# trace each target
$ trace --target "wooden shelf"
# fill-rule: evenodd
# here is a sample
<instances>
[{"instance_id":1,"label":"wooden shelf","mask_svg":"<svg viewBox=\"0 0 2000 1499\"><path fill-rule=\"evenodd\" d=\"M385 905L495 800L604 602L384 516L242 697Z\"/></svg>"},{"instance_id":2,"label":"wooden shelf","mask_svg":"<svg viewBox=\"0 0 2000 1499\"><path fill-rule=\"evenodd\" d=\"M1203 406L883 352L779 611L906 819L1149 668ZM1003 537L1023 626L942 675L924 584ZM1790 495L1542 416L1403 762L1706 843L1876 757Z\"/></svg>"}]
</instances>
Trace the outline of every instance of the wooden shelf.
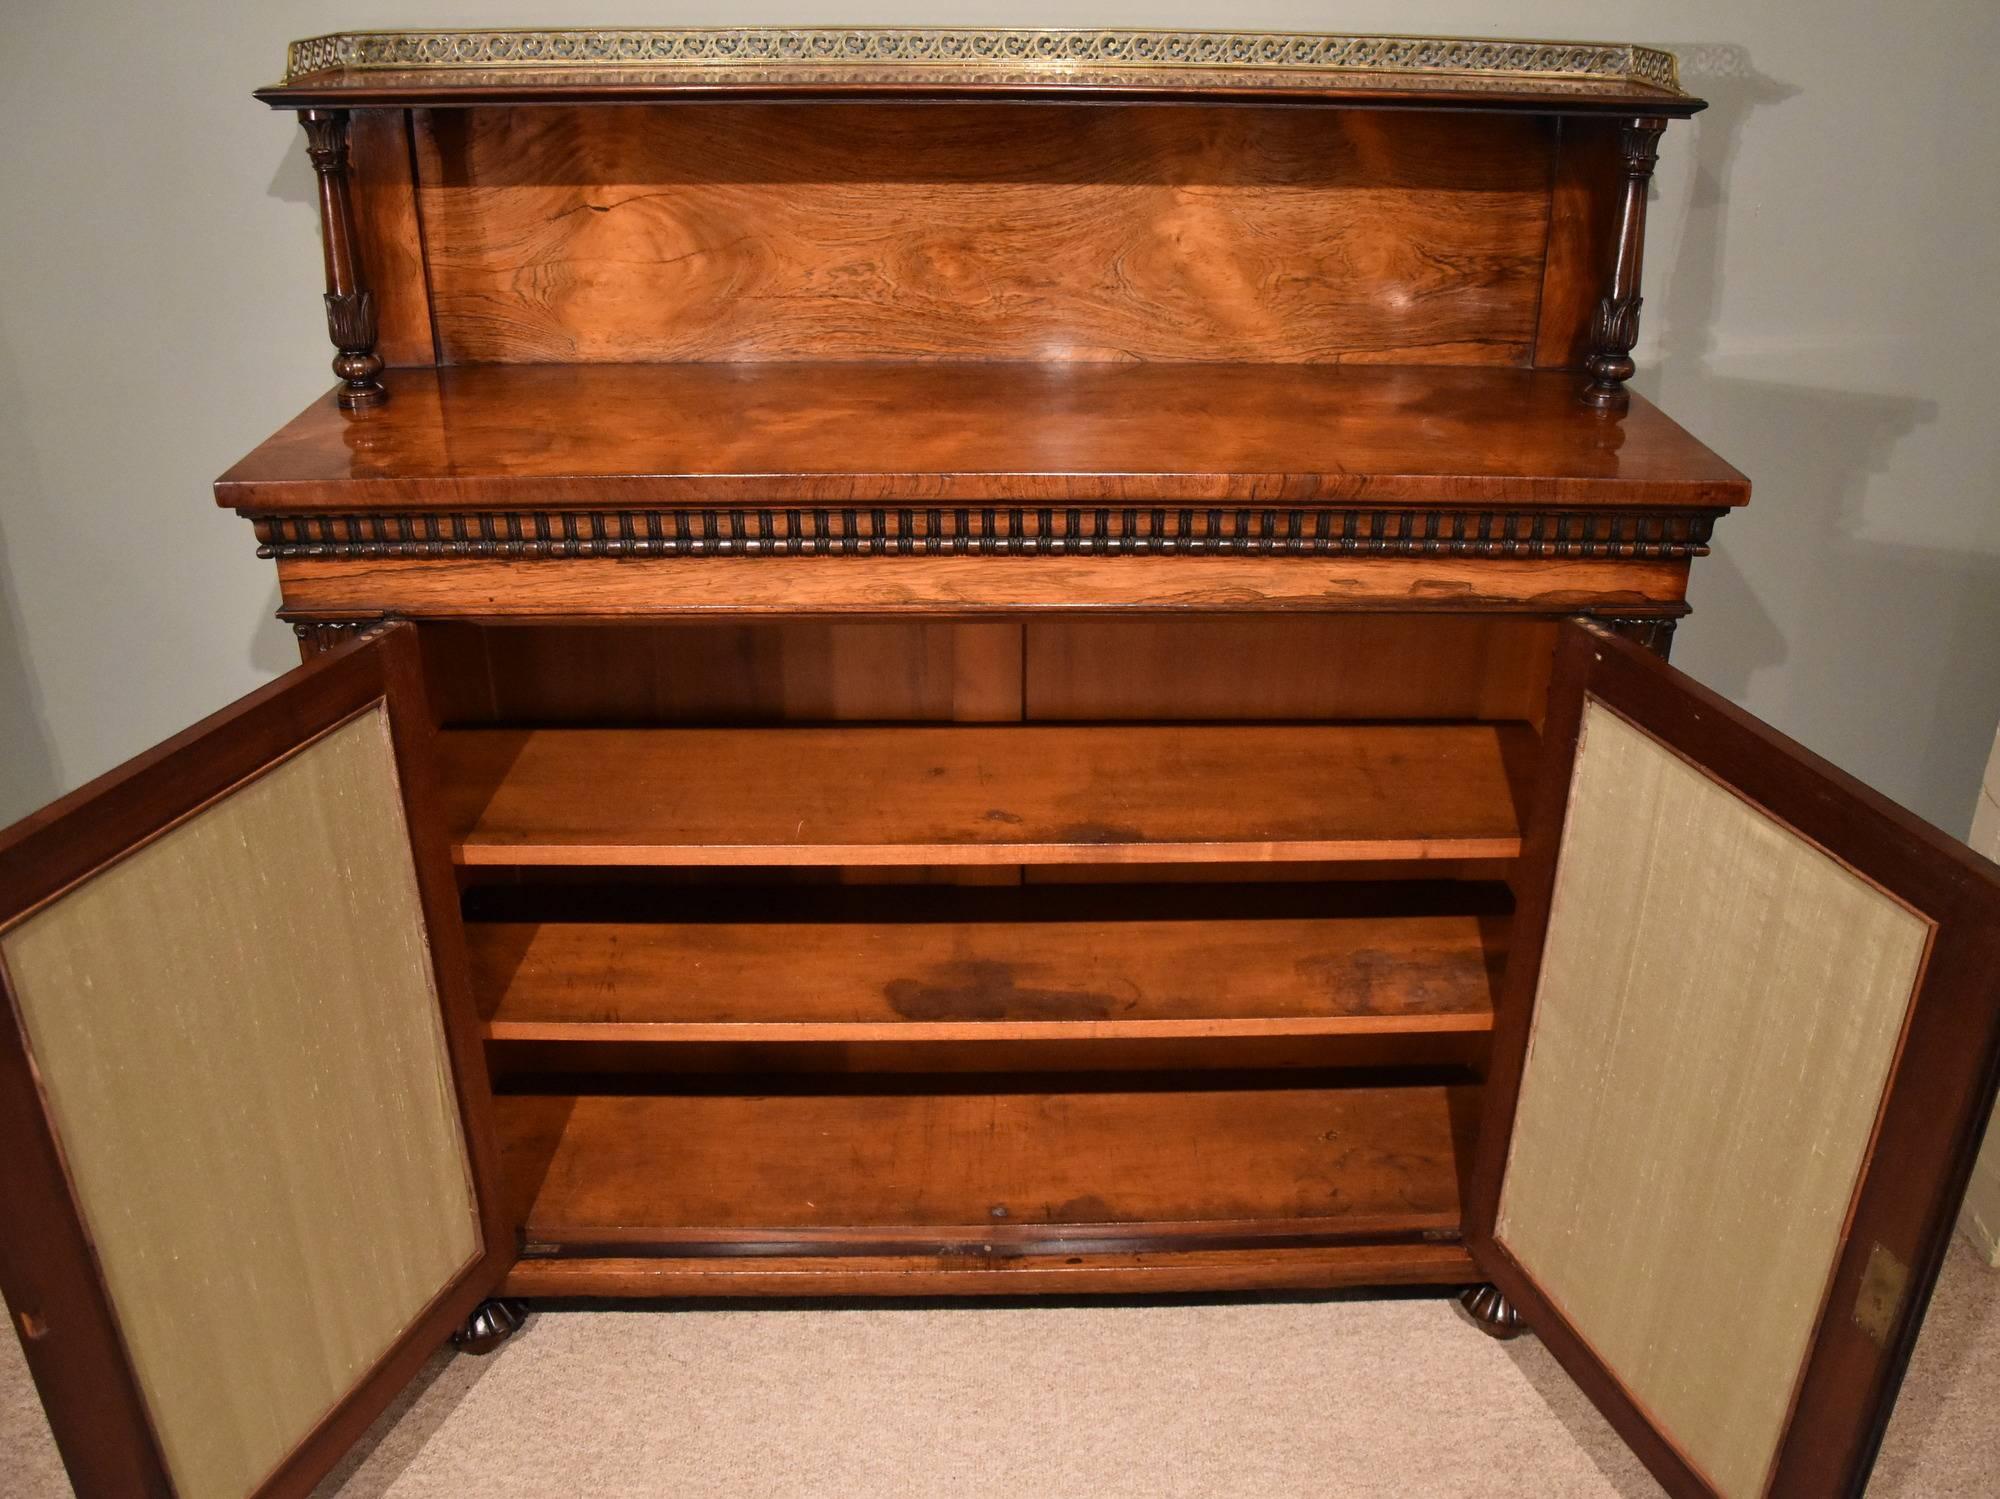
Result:
<instances>
[{"instance_id":1,"label":"wooden shelf","mask_svg":"<svg viewBox=\"0 0 2000 1499\"><path fill-rule=\"evenodd\" d=\"M1154 506L1355 502L1370 506L1550 505L1728 507L1748 500L1747 480L1637 394L1621 416L1585 406L1576 374L1503 368L1388 365L917 362L510 365L389 370L389 403L356 417L324 397L216 481L218 502L247 511L613 507L1029 503Z\"/></svg>"},{"instance_id":2,"label":"wooden shelf","mask_svg":"<svg viewBox=\"0 0 2000 1499\"><path fill-rule=\"evenodd\" d=\"M819 1042L1109 1040L1488 1033L1492 1026L1492 992L1503 954L1505 919L1477 914L1158 920L469 924L473 979L490 1040L514 1042Z\"/></svg>"},{"instance_id":3,"label":"wooden shelf","mask_svg":"<svg viewBox=\"0 0 2000 1499\"><path fill-rule=\"evenodd\" d=\"M1155 1241L1214 1247L1307 1239L1326 1242L1454 1236L1460 1226L1459 1161L1477 1109L1476 1087L1411 1086L1105 1091L902 1091L784 1094L511 1095L496 1102L510 1208L524 1231L528 1258L550 1253L907 1253L965 1243L1037 1252L1137 1249Z\"/></svg>"},{"instance_id":4,"label":"wooden shelf","mask_svg":"<svg viewBox=\"0 0 2000 1499\"><path fill-rule=\"evenodd\" d=\"M467 865L850 865L1248 862L1513 858L1537 744L1523 724L1416 724L1208 726L454 730L441 735L446 809L457 859Z\"/></svg>"}]
</instances>

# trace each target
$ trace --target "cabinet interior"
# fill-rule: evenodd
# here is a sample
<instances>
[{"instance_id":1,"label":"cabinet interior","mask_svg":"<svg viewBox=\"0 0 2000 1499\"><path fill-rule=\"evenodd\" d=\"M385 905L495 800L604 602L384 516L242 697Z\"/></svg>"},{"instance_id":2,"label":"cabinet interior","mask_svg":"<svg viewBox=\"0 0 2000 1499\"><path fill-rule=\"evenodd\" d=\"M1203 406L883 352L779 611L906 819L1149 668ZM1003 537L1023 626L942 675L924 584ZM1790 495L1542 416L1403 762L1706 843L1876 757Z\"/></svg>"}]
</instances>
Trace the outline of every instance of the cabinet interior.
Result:
<instances>
[{"instance_id":1,"label":"cabinet interior","mask_svg":"<svg viewBox=\"0 0 2000 1499\"><path fill-rule=\"evenodd\" d=\"M509 1207L525 1256L509 1284L554 1294L616 1294L644 1264L971 1254L1021 1266L1202 1252L1249 1255L1324 1277L1327 1252L1419 1243L1455 1252L1555 633L1541 618L1352 616L697 622L619 627L424 625L448 821L496 1104ZM1405 1261L1396 1278L1463 1278L1462 1253Z\"/></svg>"}]
</instances>

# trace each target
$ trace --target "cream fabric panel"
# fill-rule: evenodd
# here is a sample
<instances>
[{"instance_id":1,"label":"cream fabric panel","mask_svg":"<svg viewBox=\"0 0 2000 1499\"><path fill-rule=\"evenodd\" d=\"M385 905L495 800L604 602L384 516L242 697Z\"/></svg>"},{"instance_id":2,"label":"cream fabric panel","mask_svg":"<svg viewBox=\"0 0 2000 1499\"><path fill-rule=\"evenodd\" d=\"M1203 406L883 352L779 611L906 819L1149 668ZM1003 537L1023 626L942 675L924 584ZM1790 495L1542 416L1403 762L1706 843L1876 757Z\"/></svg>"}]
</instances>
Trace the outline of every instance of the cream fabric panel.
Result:
<instances>
[{"instance_id":1,"label":"cream fabric panel","mask_svg":"<svg viewBox=\"0 0 2000 1499\"><path fill-rule=\"evenodd\" d=\"M182 1499L236 1499L261 1481L477 1251L480 1237L386 721L379 704L65 895L0 938L54 1122L145 1397Z\"/></svg>"},{"instance_id":2,"label":"cream fabric panel","mask_svg":"<svg viewBox=\"0 0 2000 1499\"><path fill-rule=\"evenodd\" d=\"M1932 927L1598 702L1586 703L1536 1008L1495 1233L1668 1435L1728 1499L1761 1494L1777 1449Z\"/></svg>"}]
</instances>

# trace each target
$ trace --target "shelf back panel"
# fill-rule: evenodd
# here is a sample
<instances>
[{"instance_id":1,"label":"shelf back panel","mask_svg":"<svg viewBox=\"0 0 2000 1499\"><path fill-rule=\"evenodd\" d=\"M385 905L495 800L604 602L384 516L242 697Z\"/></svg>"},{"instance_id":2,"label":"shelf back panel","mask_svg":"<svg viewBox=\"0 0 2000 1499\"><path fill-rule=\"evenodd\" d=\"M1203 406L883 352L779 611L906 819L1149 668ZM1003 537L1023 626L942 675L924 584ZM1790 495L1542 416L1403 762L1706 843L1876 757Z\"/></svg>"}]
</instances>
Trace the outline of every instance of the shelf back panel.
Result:
<instances>
[{"instance_id":1,"label":"shelf back panel","mask_svg":"<svg viewBox=\"0 0 2000 1499\"><path fill-rule=\"evenodd\" d=\"M1531 362L1547 244L1557 127L1553 119L1181 106L1131 108L876 103L419 110L413 116L418 189L439 356L443 362L922 360L1370 362L1521 366Z\"/></svg>"}]
</instances>

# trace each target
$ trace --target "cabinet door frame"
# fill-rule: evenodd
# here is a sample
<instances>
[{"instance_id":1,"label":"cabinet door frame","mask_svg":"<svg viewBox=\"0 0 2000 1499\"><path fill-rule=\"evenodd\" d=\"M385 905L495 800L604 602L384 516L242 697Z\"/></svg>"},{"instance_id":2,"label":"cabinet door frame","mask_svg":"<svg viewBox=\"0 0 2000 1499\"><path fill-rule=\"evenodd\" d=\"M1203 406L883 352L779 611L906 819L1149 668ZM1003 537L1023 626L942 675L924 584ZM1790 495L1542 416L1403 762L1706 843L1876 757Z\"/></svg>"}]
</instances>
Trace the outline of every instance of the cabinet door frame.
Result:
<instances>
[{"instance_id":1,"label":"cabinet door frame","mask_svg":"<svg viewBox=\"0 0 2000 1499\"><path fill-rule=\"evenodd\" d=\"M1957 1211L2000 1077L2000 869L1627 640L1593 626L1570 624L1558 644L1540 775L1523 850L1514 948L1496 1028L1482 1129L1467 1198L1467 1240L1475 1259L1671 1494L1711 1496L1711 1486L1494 1235L1548 931L1561 842L1586 698L1595 700L1656 738L1691 764L1936 924L1820 1307L1766 1491L1773 1495L1858 1494L1864 1487L1952 1235ZM1887 1336L1879 1345L1855 1321L1857 1302L1877 1243L1894 1251L1907 1267L1907 1284Z\"/></svg>"},{"instance_id":2,"label":"cabinet door frame","mask_svg":"<svg viewBox=\"0 0 2000 1499\"><path fill-rule=\"evenodd\" d=\"M0 834L0 929L10 926L370 709L385 706L479 1222L481 1251L433 1300L365 1375L297 1444L255 1492L259 1495L306 1495L483 1298L491 1294L515 1259L514 1232L504 1210L490 1088L471 993L457 889L436 783L436 754L416 630L405 623L322 655ZM72 1483L83 1494L172 1495L170 1471L134 1373L51 1122L11 983L0 966L0 1139L0 1200L16 1205L14 1226L0 1237L0 1283ZM65 1329L59 1350L47 1342L52 1318Z\"/></svg>"}]
</instances>

